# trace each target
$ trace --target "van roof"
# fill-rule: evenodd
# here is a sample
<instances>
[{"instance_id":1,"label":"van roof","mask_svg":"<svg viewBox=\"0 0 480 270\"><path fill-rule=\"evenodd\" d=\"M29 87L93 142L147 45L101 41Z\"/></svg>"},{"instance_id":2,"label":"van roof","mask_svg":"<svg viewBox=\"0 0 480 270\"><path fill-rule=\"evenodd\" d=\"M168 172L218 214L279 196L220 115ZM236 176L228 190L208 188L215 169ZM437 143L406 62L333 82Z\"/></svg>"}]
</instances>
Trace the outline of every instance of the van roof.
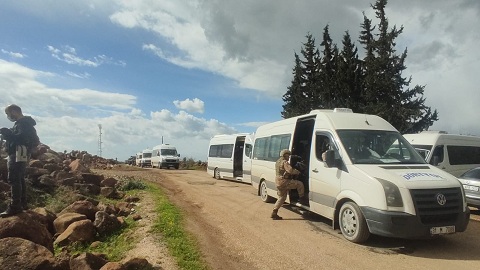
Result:
<instances>
[{"instance_id":1,"label":"van roof","mask_svg":"<svg viewBox=\"0 0 480 270\"><path fill-rule=\"evenodd\" d=\"M467 135L453 134L447 134L443 132L423 132L415 134L406 134L402 135L412 144L421 145L431 145L435 144L438 140L442 139L443 143L446 141L453 141L465 143L474 143L474 145L480 145L480 137L478 136Z\"/></svg>"},{"instance_id":2,"label":"van roof","mask_svg":"<svg viewBox=\"0 0 480 270\"><path fill-rule=\"evenodd\" d=\"M349 109L347 110L325 110L313 110L308 114L289 118L261 126L257 131L257 136L262 136L260 130L269 130L268 133L275 133L277 129L279 133L283 131L283 126L288 126L296 123L298 119L313 117L315 117L317 123L323 124L323 126L336 130L344 130L348 129L357 130L378 130L397 131L389 122L378 116L366 114L354 113Z\"/></svg>"}]
</instances>

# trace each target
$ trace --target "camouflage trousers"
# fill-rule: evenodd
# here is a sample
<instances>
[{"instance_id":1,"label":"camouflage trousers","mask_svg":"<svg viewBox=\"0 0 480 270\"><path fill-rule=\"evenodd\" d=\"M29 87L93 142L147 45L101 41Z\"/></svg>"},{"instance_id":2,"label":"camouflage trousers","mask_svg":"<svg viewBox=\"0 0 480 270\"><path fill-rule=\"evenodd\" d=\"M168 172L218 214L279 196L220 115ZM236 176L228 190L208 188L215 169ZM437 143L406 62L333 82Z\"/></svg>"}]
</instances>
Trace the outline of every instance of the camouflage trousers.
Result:
<instances>
[{"instance_id":1,"label":"camouflage trousers","mask_svg":"<svg viewBox=\"0 0 480 270\"><path fill-rule=\"evenodd\" d=\"M279 197L276 202L274 206L274 210L277 210L282 206L286 199L288 194L288 191L293 189L297 189L300 198L304 196L304 185L301 181L295 180L287 180L287 181L281 188L277 187L277 193Z\"/></svg>"}]
</instances>

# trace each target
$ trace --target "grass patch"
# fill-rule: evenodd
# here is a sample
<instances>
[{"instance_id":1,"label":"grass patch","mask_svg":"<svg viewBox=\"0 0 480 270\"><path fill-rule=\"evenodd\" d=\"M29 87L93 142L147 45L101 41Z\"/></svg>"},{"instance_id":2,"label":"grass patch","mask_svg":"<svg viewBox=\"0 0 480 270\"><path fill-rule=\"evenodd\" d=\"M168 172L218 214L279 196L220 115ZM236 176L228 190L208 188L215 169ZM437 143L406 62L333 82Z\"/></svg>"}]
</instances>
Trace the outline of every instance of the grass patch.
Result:
<instances>
[{"instance_id":1,"label":"grass patch","mask_svg":"<svg viewBox=\"0 0 480 270\"><path fill-rule=\"evenodd\" d=\"M159 187L153 184L148 184L148 191L151 192L154 198L156 211L159 215L153 227L154 232L162 234L164 239L171 254L175 258L180 269L193 270L208 269L206 262L202 260L201 254L199 251L197 243L194 237L184 230L183 217L181 211L176 206L169 202L167 196L163 193Z\"/></svg>"}]
</instances>

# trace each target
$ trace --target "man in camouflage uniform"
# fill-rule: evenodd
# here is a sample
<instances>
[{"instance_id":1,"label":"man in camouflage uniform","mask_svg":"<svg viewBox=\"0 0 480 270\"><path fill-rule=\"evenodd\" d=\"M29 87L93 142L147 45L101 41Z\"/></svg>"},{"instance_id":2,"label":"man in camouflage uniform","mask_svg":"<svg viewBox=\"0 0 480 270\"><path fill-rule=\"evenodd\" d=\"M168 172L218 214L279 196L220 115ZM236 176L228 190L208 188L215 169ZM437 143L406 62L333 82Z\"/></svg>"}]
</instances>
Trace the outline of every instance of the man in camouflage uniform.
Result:
<instances>
[{"instance_id":1,"label":"man in camouflage uniform","mask_svg":"<svg viewBox=\"0 0 480 270\"><path fill-rule=\"evenodd\" d=\"M302 182L297 180L293 180L293 176L301 173L296 169L291 166L288 161L291 153L288 149L285 149L280 152L280 157L277 161L275 166L276 170L276 178L275 180L277 188L277 193L279 197L274 206L271 216L272 219L281 221L282 217L278 216L278 211L285 201L287 197L288 191L296 188L300 197L300 203L305 204L306 198L304 192L304 186Z\"/></svg>"}]
</instances>

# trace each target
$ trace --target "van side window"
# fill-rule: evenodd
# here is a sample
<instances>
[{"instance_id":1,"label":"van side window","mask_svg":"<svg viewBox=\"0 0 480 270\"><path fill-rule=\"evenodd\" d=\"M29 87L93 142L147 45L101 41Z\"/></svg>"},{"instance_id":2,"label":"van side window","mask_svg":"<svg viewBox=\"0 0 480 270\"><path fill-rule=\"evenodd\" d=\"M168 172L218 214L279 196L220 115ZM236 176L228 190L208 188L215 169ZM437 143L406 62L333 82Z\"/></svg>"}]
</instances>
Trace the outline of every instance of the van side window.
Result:
<instances>
[{"instance_id":1,"label":"van side window","mask_svg":"<svg viewBox=\"0 0 480 270\"><path fill-rule=\"evenodd\" d=\"M263 138L256 138L253 151L253 159L261 160L276 161L280 156L280 151L284 149L288 149L290 145L291 134L285 134L281 135L277 135L269 137Z\"/></svg>"},{"instance_id":2,"label":"van side window","mask_svg":"<svg viewBox=\"0 0 480 270\"><path fill-rule=\"evenodd\" d=\"M440 145L436 146L433 152L432 159L431 157L430 164L433 164L434 162L435 157L438 157L438 163L442 163L444 159L444 147L443 145Z\"/></svg>"},{"instance_id":3,"label":"van side window","mask_svg":"<svg viewBox=\"0 0 480 270\"><path fill-rule=\"evenodd\" d=\"M322 155L325 151L330 150L334 150L335 152L335 159L339 158L338 150L337 152L336 148L329 137L327 135L323 134L318 134L316 135L315 148L315 154L317 159L323 161L324 161Z\"/></svg>"},{"instance_id":4,"label":"van side window","mask_svg":"<svg viewBox=\"0 0 480 270\"><path fill-rule=\"evenodd\" d=\"M250 157L251 155L252 149L252 145L250 144L245 144L245 156Z\"/></svg>"},{"instance_id":5,"label":"van side window","mask_svg":"<svg viewBox=\"0 0 480 270\"><path fill-rule=\"evenodd\" d=\"M472 164L480 164L480 147L468 146L458 146L448 145L447 148L449 162L451 165Z\"/></svg>"},{"instance_id":6,"label":"van side window","mask_svg":"<svg viewBox=\"0 0 480 270\"><path fill-rule=\"evenodd\" d=\"M256 159L261 160L265 160L267 147L268 139L270 138L266 137L268 138L257 138L255 141L253 154L253 158Z\"/></svg>"},{"instance_id":7,"label":"van side window","mask_svg":"<svg viewBox=\"0 0 480 270\"><path fill-rule=\"evenodd\" d=\"M225 144L221 145L211 145L210 148L209 153L209 157L216 157L229 158L232 156L233 148L233 144Z\"/></svg>"}]
</instances>

